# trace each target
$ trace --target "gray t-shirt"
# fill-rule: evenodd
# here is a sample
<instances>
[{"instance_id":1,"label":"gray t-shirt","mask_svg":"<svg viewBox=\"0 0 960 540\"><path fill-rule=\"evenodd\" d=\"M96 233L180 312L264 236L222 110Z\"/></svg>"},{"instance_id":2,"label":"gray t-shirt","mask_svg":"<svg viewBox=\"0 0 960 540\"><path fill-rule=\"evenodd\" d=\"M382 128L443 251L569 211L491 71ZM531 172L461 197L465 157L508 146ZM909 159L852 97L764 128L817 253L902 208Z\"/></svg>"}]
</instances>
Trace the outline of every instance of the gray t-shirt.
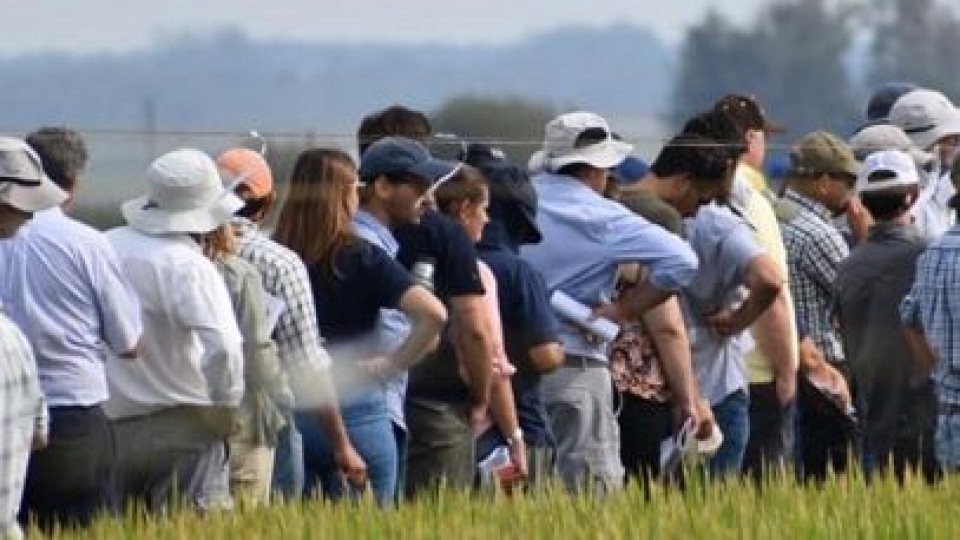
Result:
<instances>
[{"instance_id":1,"label":"gray t-shirt","mask_svg":"<svg viewBox=\"0 0 960 540\"><path fill-rule=\"evenodd\" d=\"M753 231L747 222L723 206L712 204L701 208L695 217L685 219L686 237L702 262L693 281L682 290L681 300L692 352L693 367L702 393L713 406L735 391L747 388L745 358L755 345L748 331L729 337L721 337L705 326L705 317L723 308L735 308L747 297L743 282L750 262L765 251L757 244Z\"/></svg>"}]
</instances>

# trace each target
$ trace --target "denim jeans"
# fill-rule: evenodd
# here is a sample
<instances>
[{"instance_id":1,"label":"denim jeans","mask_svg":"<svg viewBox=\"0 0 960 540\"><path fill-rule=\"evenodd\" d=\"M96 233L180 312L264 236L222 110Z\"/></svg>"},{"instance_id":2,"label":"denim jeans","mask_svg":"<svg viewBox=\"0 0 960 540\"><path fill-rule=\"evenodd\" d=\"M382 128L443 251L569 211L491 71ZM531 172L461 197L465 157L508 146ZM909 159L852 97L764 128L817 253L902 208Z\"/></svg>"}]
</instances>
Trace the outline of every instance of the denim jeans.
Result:
<instances>
[{"instance_id":1,"label":"denim jeans","mask_svg":"<svg viewBox=\"0 0 960 540\"><path fill-rule=\"evenodd\" d=\"M378 504L385 506L393 505L396 499L398 462L397 447L393 425L385 406L382 391L376 390L340 408L346 429L351 442L366 464L369 485ZM352 497L360 496L358 491L345 486L335 462L332 446L315 413L299 412L296 416L296 423L303 436L305 483L304 488L306 494L311 495L320 487L324 495L334 500L339 500L346 494Z\"/></svg>"},{"instance_id":2,"label":"denim jeans","mask_svg":"<svg viewBox=\"0 0 960 540\"><path fill-rule=\"evenodd\" d=\"M724 398L712 408L716 423L723 435L723 442L717 452L709 461L709 470L712 477L721 477L740 473L750 431L749 400L744 390L737 390Z\"/></svg>"},{"instance_id":3,"label":"denim jeans","mask_svg":"<svg viewBox=\"0 0 960 540\"><path fill-rule=\"evenodd\" d=\"M278 434L278 438L274 461L274 465L272 477L272 490L282 497L287 499L301 496L304 488L304 462L302 437L294 421L294 417L290 416L287 420L287 424Z\"/></svg>"}]
</instances>

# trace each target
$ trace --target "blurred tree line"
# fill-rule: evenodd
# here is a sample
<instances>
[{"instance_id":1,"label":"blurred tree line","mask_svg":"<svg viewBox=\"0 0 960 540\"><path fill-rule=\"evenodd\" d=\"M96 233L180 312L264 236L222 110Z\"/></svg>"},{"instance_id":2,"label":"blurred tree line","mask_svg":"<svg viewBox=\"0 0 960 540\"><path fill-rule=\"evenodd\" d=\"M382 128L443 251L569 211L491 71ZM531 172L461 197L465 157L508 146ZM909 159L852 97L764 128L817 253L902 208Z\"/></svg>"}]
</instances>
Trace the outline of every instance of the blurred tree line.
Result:
<instances>
[{"instance_id":1,"label":"blurred tree line","mask_svg":"<svg viewBox=\"0 0 960 540\"><path fill-rule=\"evenodd\" d=\"M859 1L781 0L764 7L751 27L738 27L714 10L688 30L681 47L670 125L680 125L688 116L710 105L719 96L732 92L756 95L772 117L789 127L788 138L795 139L812 130L824 128L845 136L863 121L866 101L873 88L886 81L906 81L941 90L953 99L960 98L960 21L955 7L936 0L863 0Z\"/></svg>"}]
</instances>

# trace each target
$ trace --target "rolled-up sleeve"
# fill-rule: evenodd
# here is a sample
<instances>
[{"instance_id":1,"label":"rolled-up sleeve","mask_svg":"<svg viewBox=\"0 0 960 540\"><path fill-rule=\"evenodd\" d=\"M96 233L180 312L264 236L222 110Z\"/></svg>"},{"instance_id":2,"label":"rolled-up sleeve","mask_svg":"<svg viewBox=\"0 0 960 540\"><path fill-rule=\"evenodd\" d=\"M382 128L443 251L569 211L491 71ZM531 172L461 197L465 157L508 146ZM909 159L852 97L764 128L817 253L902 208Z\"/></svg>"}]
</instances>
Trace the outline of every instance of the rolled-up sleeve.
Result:
<instances>
[{"instance_id":1,"label":"rolled-up sleeve","mask_svg":"<svg viewBox=\"0 0 960 540\"><path fill-rule=\"evenodd\" d=\"M661 227L653 224L638 216L630 214L610 221L604 230L604 241L611 249L617 262L639 262L648 269L650 282L659 289L669 291L676 291L688 285L694 278L697 272L699 262L693 250L685 241Z\"/></svg>"}]
</instances>

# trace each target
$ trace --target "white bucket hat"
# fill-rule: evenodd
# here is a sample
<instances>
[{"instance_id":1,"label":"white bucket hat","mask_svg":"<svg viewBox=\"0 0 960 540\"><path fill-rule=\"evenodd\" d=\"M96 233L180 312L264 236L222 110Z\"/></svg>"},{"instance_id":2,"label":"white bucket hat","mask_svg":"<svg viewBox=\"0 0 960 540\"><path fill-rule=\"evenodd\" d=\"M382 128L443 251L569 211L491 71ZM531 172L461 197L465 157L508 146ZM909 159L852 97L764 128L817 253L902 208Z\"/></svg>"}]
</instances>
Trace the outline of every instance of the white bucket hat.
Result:
<instances>
[{"instance_id":1,"label":"white bucket hat","mask_svg":"<svg viewBox=\"0 0 960 540\"><path fill-rule=\"evenodd\" d=\"M567 165L577 163L583 163L599 168L608 169L617 165L634 149L632 145L614 138L605 119L594 113L581 111L563 114L548 123L545 127L545 137L541 154L538 155L538 161L542 156L542 165L544 169L554 172Z\"/></svg>"},{"instance_id":2,"label":"white bucket hat","mask_svg":"<svg viewBox=\"0 0 960 540\"><path fill-rule=\"evenodd\" d=\"M126 202L122 205L122 215L133 228L149 234L184 233L203 233L208 232L229 221L235 212L243 206L242 200L224 187L213 160L202 151L191 149L180 149L168 153L155 160L148 169L148 190L146 195Z\"/></svg>"},{"instance_id":3,"label":"white bucket hat","mask_svg":"<svg viewBox=\"0 0 960 540\"><path fill-rule=\"evenodd\" d=\"M43 172L41 160L32 148L23 140L10 137L0 137L0 201L21 211L33 213L60 205L68 198L67 193L62 190Z\"/></svg>"},{"instance_id":4,"label":"white bucket hat","mask_svg":"<svg viewBox=\"0 0 960 540\"><path fill-rule=\"evenodd\" d=\"M908 135L921 150L928 150L942 138L951 135L960 134L960 113L945 95L937 91L926 89L918 89L905 94L896 101L891 109L888 119L890 123L899 127Z\"/></svg>"}]
</instances>

